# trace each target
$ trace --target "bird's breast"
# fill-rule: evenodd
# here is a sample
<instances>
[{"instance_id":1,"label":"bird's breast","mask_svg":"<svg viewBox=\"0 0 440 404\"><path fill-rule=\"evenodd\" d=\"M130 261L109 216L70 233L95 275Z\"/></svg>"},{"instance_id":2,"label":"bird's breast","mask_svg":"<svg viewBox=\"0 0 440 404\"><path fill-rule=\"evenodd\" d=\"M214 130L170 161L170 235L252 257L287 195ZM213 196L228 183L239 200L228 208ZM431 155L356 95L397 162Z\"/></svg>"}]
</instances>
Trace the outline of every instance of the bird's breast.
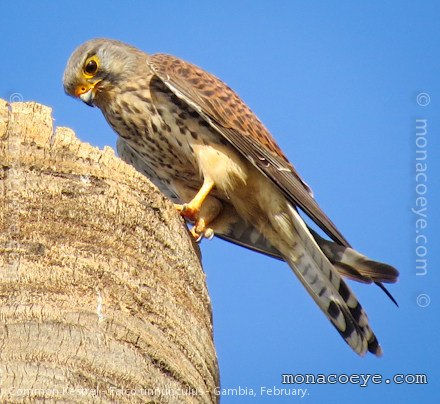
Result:
<instances>
[{"instance_id":1,"label":"bird's breast","mask_svg":"<svg viewBox=\"0 0 440 404\"><path fill-rule=\"evenodd\" d=\"M233 183L237 174L241 175L239 164L239 160L232 149L222 137L196 112L179 100L164 87L151 85L148 91L130 91L113 96L113 104L101 108L107 120L113 128L136 153L141 161L133 161L133 155L128 162L150 177L156 184L158 180L173 191L178 192L172 184L179 182L180 190L183 186L196 190L200 188L203 182L204 175L209 171L219 185L228 185Z\"/></svg>"}]
</instances>

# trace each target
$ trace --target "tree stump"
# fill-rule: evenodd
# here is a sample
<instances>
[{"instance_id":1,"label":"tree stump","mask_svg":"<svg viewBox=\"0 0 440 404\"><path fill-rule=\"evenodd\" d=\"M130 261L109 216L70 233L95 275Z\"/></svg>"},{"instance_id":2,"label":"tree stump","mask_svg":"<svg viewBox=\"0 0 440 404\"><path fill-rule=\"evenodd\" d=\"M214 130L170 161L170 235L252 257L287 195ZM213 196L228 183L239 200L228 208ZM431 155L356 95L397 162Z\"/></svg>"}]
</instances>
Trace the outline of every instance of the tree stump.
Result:
<instances>
[{"instance_id":1,"label":"tree stump","mask_svg":"<svg viewBox=\"0 0 440 404\"><path fill-rule=\"evenodd\" d=\"M50 108L34 103L7 103L0 99L0 342L0 399L7 403L44 400L50 402L158 402L175 403L218 402L215 389L219 384L218 367L213 341L211 308L203 271L194 246L172 204L143 176L114 156L113 150L107 147L101 150L79 141L70 129L53 127Z\"/></svg>"}]
</instances>

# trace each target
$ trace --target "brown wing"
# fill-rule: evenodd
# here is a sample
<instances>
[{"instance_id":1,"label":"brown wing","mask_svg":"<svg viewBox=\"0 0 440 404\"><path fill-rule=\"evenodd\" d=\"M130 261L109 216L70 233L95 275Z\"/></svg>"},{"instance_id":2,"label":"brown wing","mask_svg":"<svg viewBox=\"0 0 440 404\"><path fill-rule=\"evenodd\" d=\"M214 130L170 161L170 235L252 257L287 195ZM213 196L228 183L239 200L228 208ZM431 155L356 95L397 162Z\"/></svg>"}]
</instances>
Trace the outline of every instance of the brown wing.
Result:
<instances>
[{"instance_id":1,"label":"brown wing","mask_svg":"<svg viewBox=\"0 0 440 404\"><path fill-rule=\"evenodd\" d=\"M149 57L148 64L153 71L174 94L193 108L215 129L245 157L280 188L288 199L306 213L331 238L342 245L349 246L347 241L332 222L320 208L314 199L311 190L301 178L274 140L268 131L256 116L238 96L235 92L219 79L196 66L172 56L163 54L157 54Z\"/></svg>"}]
</instances>

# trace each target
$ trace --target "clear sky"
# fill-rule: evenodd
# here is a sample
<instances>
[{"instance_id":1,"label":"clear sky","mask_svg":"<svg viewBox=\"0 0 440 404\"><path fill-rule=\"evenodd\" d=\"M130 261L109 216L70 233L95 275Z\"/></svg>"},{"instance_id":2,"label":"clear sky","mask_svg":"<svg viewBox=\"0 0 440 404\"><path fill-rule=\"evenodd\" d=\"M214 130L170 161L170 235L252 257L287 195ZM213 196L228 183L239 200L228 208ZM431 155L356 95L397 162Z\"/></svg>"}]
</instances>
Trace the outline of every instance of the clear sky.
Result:
<instances>
[{"instance_id":1,"label":"clear sky","mask_svg":"<svg viewBox=\"0 0 440 404\"><path fill-rule=\"evenodd\" d=\"M401 305L397 309L377 287L351 283L367 312L385 353L382 358L356 356L329 324L286 265L218 240L202 242L203 262L213 306L215 337L223 389L254 389L256 396L222 396L222 403L254 402L363 403L436 403L440 398L439 255L439 207L440 3L435 1L338 1L142 1L108 2L97 0L93 2L18 1L0 2L0 98L34 100L52 107L56 125L72 127L80 138L100 147L115 144L116 137L99 112L64 95L61 79L66 61L75 47L92 37L108 37L130 42L149 53L162 52L174 54L213 72L233 87L259 116L314 191L317 200L347 238L361 252L396 266L402 275L398 284L388 287ZM362 387L343 383L323 385L281 385L281 374L381 374L386 380L396 374L427 374L428 385L384 383ZM305 398L263 395L260 388L308 388ZM416 159L426 151L427 157L424 175L416 176ZM416 259L427 259L426 274L418 275ZM420 209L426 201L425 209L415 213L412 208ZM426 214L426 229L420 220ZM426 132L416 127L426 125Z\"/></svg>"}]
</instances>

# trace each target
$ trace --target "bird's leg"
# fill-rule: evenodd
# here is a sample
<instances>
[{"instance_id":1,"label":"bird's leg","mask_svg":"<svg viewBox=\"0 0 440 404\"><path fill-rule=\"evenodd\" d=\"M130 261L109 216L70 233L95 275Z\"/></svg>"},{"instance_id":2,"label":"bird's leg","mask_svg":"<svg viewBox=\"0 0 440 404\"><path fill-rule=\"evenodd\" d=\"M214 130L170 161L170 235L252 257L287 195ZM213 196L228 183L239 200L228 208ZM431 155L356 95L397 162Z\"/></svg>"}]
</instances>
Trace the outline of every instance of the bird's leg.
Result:
<instances>
[{"instance_id":1,"label":"bird's leg","mask_svg":"<svg viewBox=\"0 0 440 404\"><path fill-rule=\"evenodd\" d=\"M215 184L209 177L205 177L204 181L202 186L193 199L188 203L181 205L175 203L175 206L182 216L186 219L194 223L194 227L190 231L194 238L199 242L203 236L210 239L214 236L214 232L206 226L217 216L221 209L221 203L215 199L208 199L209 203L205 204L202 213L202 206Z\"/></svg>"},{"instance_id":2,"label":"bird's leg","mask_svg":"<svg viewBox=\"0 0 440 404\"><path fill-rule=\"evenodd\" d=\"M205 178L202 186L193 199L189 203L181 204L175 204L176 209L180 212L183 217L193 222L197 221L202 205L208 195L214 186L214 182L210 178Z\"/></svg>"}]
</instances>

